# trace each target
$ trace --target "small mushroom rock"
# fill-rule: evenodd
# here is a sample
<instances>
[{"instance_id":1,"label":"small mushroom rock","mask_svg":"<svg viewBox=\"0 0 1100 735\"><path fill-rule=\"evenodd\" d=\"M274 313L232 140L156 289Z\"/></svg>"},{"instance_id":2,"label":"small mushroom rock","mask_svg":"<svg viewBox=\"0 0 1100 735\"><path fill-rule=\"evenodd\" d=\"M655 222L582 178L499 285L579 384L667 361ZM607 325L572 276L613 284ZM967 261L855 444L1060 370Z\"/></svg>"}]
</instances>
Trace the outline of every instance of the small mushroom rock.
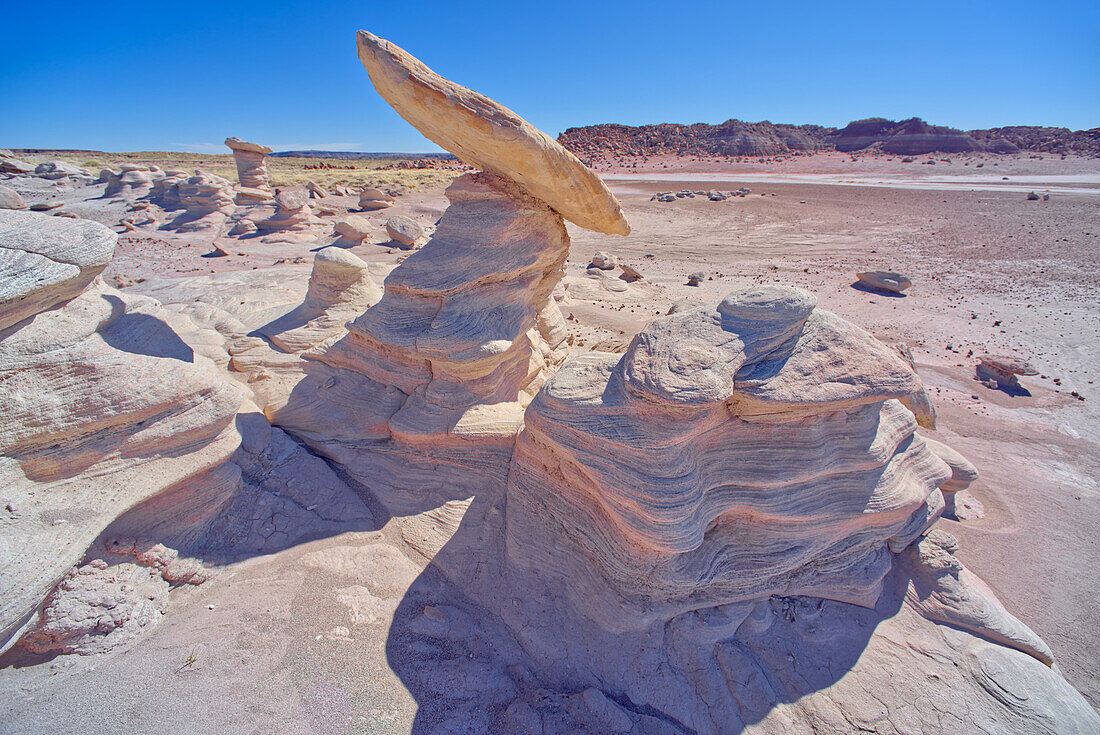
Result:
<instances>
[{"instance_id":1,"label":"small mushroom rock","mask_svg":"<svg viewBox=\"0 0 1100 735\"><path fill-rule=\"evenodd\" d=\"M359 209L366 211L371 211L383 209L390 207L393 203L393 198L387 194L376 188L367 188L360 193L359 204Z\"/></svg>"},{"instance_id":2,"label":"small mushroom rock","mask_svg":"<svg viewBox=\"0 0 1100 735\"><path fill-rule=\"evenodd\" d=\"M694 286L698 287L702 281L706 280L706 274L703 272L694 272L689 274L687 278L687 285Z\"/></svg>"},{"instance_id":3,"label":"small mushroom rock","mask_svg":"<svg viewBox=\"0 0 1100 735\"><path fill-rule=\"evenodd\" d=\"M597 268L603 270L611 270L618 266L618 261L616 257L604 251L597 251L592 258L589 267Z\"/></svg>"}]
</instances>

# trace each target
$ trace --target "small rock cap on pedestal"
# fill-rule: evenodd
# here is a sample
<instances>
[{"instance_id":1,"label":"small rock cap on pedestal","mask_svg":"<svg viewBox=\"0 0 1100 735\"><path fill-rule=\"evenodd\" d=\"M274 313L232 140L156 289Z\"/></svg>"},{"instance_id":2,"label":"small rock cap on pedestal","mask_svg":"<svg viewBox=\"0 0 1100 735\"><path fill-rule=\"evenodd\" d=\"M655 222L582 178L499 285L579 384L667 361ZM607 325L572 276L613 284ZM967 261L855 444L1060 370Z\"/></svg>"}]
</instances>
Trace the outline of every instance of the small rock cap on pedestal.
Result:
<instances>
[{"instance_id":1,"label":"small rock cap on pedestal","mask_svg":"<svg viewBox=\"0 0 1100 735\"><path fill-rule=\"evenodd\" d=\"M379 94L405 119L428 138L469 164L510 179L565 218L584 228L607 234L627 235L631 231L618 201L598 176L558 143L507 108L480 94L445 79L399 47L366 31L360 30L357 35L358 55Z\"/></svg>"},{"instance_id":2,"label":"small rock cap on pedestal","mask_svg":"<svg viewBox=\"0 0 1100 735\"><path fill-rule=\"evenodd\" d=\"M244 141L236 137L230 137L225 140L225 145L235 151L240 150L266 155L271 153L272 149L263 145Z\"/></svg>"},{"instance_id":3,"label":"small rock cap on pedestal","mask_svg":"<svg viewBox=\"0 0 1100 735\"><path fill-rule=\"evenodd\" d=\"M759 286L730 294L716 307L723 318L723 325L732 324L750 324L760 328L771 325L776 329L781 329L787 325L804 323L817 304L817 298L809 292L792 287L774 286Z\"/></svg>"}]
</instances>

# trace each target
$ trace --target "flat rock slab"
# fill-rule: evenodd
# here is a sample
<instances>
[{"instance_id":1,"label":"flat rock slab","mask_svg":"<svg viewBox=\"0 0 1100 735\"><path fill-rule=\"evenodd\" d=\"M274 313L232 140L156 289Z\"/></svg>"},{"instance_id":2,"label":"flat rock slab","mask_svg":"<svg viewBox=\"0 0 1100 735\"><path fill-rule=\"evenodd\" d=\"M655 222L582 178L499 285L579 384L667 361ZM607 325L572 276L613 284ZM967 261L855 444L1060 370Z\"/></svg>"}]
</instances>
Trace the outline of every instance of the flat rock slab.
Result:
<instances>
[{"instance_id":1,"label":"flat rock slab","mask_svg":"<svg viewBox=\"0 0 1100 735\"><path fill-rule=\"evenodd\" d=\"M544 202L565 218L584 228L608 234L628 235L631 230L619 203L601 179L561 145L510 110L485 96L445 79L399 47L362 29L357 36L358 55L379 94L404 118L428 138L465 162L515 181L528 193Z\"/></svg>"}]
</instances>

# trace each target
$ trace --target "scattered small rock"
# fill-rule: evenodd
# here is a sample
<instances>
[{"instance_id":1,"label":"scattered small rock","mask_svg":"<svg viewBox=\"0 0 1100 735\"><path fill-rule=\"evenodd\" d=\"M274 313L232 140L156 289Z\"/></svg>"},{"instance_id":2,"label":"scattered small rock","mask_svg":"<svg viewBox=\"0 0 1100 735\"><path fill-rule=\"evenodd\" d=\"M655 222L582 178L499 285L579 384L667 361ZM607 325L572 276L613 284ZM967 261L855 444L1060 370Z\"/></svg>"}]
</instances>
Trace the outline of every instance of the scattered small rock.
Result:
<instances>
[{"instance_id":1,"label":"scattered small rock","mask_svg":"<svg viewBox=\"0 0 1100 735\"><path fill-rule=\"evenodd\" d=\"M900 273L889 271L870 271L868 272L860 272L856 274L860 284L875 290L899 294L911 287L912 283L908 277Z\"/></svg>"},{"instance_id":2,"label":"scattered small rock","mask_svg":"<svg viewBox=\"0 0 1100 735\"><path fill-rule=\"evenodd\" d=\"M384 226L391 240L407 249L413 248L416 242L423 235L423 228L415 221L408 217L401 215L396 215L389 218Z\"/></svg>"}]
</instances>

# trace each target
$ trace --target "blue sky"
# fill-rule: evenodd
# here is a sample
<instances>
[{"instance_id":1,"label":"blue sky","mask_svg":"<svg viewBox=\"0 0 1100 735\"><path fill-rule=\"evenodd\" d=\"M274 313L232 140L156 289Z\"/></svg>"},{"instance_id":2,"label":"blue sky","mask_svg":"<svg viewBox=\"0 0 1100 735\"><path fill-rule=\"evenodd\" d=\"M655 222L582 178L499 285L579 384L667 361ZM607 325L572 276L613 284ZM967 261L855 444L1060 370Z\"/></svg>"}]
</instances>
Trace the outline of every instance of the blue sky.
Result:
<instances>
[{"instance_id":1,"label":"blue sky","mask_svg":"<svg viewBox=\"0 0 1100 735\"><path fill-rule=\"evenodd\" d=\"M0 147L57 147L114 150L226 150L220 143L230 134L276 147L380 151L437 151L377 96L355 54L354 31L362 27L398 44L447 77L495 98L552 135L572 126L595 123L720 122L729 118L838 125L867 116L922 117L933 123L969 128L1008 124L1041 124L1083 128L1100 126L1100 3L1096 2L803 2L494 2L208 2L3 2L5 41L0 47Z\"/></svg>"}]
</instances>

